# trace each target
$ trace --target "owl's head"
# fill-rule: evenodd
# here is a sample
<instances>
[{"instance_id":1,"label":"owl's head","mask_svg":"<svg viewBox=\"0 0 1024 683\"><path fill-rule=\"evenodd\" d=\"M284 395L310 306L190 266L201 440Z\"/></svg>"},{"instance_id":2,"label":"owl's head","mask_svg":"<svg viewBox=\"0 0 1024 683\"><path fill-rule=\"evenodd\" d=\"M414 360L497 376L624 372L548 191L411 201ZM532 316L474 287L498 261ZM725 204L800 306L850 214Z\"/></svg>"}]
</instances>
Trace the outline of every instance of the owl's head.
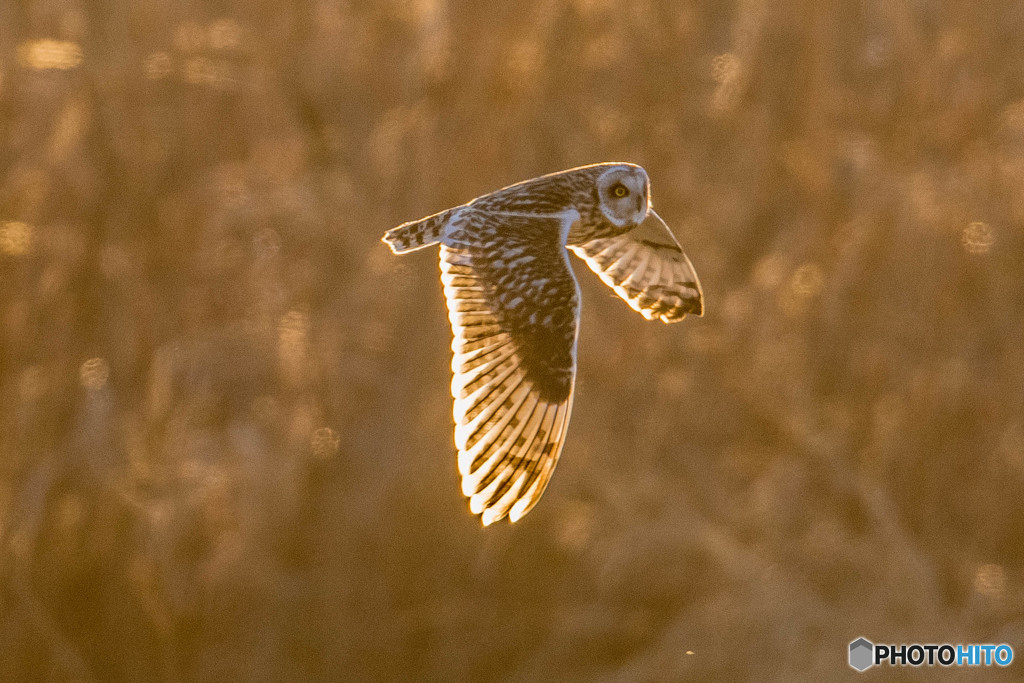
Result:
<instances>
[{"instance_id":1,"label":"owl's head","mask_svg":"<svg viewBox=\"0 0 1024 683\"><path fill-rule=\"evenodd\" d=\"M650 204L649 195L649 180L644 168L630 164L617 164L602 173L597 180L600 210L609 221L619 227L635 226L642 222L647 216Z\"/></svg>"}]
</instances>

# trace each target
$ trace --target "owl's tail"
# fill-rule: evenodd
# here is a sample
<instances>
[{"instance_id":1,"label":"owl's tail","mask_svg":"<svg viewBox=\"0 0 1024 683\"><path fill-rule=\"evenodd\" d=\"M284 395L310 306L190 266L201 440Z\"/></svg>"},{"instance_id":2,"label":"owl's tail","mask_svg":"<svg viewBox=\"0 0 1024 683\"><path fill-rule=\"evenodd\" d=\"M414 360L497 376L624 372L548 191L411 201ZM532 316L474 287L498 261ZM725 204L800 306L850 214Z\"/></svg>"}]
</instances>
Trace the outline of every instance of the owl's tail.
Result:
<instances>
[{"instance_id":1,"label":"owl's tail","mask_svg":"<svg viewBox=\"0 0 1024 683\"><path fill-rule=\"evenodd\" d=\"M441 240L445 227L451 216L452 210L447 210L418 220L405 223L386 232L381 240L389 245L394 253L399 254L415 250L436 244Z\"/></svg>"}]
</instances>

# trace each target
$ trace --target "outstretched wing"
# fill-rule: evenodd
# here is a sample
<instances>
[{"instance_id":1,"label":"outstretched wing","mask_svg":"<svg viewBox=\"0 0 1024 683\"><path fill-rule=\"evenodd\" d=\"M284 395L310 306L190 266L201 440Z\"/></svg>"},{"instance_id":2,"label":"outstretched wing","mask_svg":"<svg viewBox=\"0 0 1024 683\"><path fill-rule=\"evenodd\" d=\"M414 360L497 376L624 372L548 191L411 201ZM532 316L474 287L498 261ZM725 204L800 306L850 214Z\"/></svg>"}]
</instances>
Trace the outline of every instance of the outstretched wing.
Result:
<instances>
[{"instance_id":1,"label":"outstretched wing","mask_svg":"<svg viewBox=\"0 0 1024 683\"><path fill-rule=\"evenodd\" d=\"M593 239L570 248L587 263L592 270L624 300L633 308L650 320L659 318L666 323L681 321L689 312L699 316L703 314L703 296L700 284L692 265L668 227L652 209L645 220L633 230L614 237Z\"/></svg>"},{"instance_id":2,"label":"outstretched wing","mask_svg":"<svg viewBox=\"0 0 1024 683\"><path fill-rule=\"evenodd\" d=\"M446 300L453 331L452 392L454 399L455 438L463 493L470 498L470 508L487 525L506 516L514 523L534 506L545 489L563 446L571 410L578 316L578 292L563 245L571 218L500 214L465 209L453 219L442 242L440 262Z\"/></svg>"}]
</instances>

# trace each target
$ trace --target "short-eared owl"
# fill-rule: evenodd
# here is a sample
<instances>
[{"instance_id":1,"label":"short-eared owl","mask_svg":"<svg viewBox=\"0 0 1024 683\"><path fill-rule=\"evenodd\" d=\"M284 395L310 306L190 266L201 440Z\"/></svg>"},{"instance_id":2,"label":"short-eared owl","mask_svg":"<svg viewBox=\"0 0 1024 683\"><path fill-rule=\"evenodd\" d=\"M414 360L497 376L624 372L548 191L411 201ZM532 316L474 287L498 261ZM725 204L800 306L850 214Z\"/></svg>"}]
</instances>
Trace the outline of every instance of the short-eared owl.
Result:
<instances>
[{"instance_id":1,"label":"short-eared owl","mask_svg":"<svg viewBox=\"0 0 1024 683\"><path fill-rule=\"evenodd\" d=\"M578 287L568 261L566 246L578 255L623 299L646 318L672 322L703 313L703 292L691 264L663 220L651 209L649 180L644 168L628 163L601 163L542 176L484 195L466 204L389 230L382 239L398 254L440 243L441 276L453 331L452 392L454 399L455 438L463 492L485 526L507 515L513 523L532 509L545 489L564 444L573 400L579 308Z\"/></svg>"}]
</instances>

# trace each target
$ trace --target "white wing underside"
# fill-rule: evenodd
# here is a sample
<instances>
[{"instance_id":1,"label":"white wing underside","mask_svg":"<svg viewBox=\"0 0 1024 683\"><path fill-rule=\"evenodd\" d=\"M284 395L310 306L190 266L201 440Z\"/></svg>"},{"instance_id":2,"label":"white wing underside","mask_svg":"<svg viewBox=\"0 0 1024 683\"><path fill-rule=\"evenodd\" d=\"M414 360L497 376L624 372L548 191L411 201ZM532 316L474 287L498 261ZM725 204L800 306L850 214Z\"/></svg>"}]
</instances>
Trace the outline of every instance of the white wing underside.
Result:
<instances>
[{"instance_id":1,"label":"white wing underside","mask_svg":"<svg viewBox=\"0 0 1024 683\"><path fill-rule=\"evenodd\" d=\"M523 345L531 343L509 314L526 305L541 310L547 300L540 300L527 285L503 294L495 285L496 273L529 271L541 255L530 253L530 248L504 250L513 256L502 259L474 246L479 237L457 221L446 233L440 256L443 286L453 332L452 389L454 400L455 439L463 494L469 498L470 509L486 526L506 516L514 523L533 508L546 488L564 444L572 405L572 377L566 396L547 397L524 364ZM574 280L563 248L557 256L564 272L552 274L556 278L568 278L572 288L571 308L564 310L573 316L570 356L573 376L575 371L575 329L577 312ZM532 223L565 222L562 217L521 215L515 217ZM482 216L479 212L472 216L460 216L465 222L494 223L509 217ZM531 278L513 282L531 284ZM561 224L554 229L564 233Z\"/></svg>"},{"instance_id":2,"label":"white wing underside","mask_svg":"<svg viewBox=\"0 0 1024 683\"><path fill-rule=\"evenodd\" d=\"M609 286L634 309L650 320L659 319L667 323L681 321L689 312L699 316L703 314L703 294L698 278L690 262L672 233L658 215L652 209L645 220L631 231L610 238L599 238L569 247Z\"/></svg>"}]
</instances>

